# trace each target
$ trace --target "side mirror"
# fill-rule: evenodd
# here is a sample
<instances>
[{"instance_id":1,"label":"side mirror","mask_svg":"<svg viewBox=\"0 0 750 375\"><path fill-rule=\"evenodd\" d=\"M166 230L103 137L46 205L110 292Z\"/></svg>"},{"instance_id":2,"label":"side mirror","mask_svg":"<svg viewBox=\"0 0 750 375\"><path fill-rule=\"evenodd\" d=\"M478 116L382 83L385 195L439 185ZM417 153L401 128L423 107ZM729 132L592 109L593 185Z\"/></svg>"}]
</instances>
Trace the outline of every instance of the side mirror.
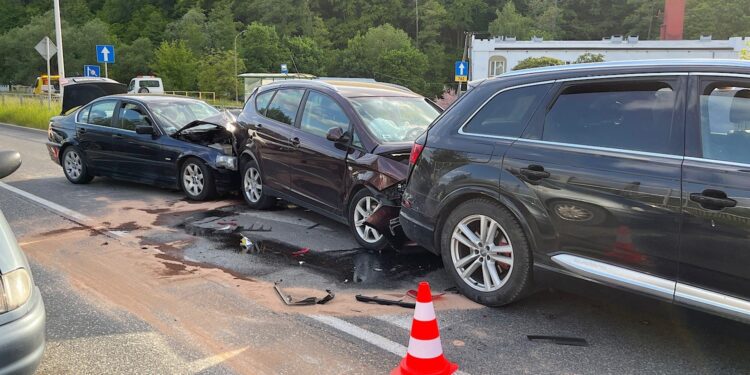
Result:
<instances>
[{"instance_id":1,"label":"side mirror","mask_svg":"<svg viewBox=\"0 0 750 375\"><path fill-rule=\"evenodd\" d=\"M136 126L135 130L137 134L145 134L152 135L154 134L154 130L152 126L148 125L140 125Z\"/></svg>"},{"instance_id":2,"label":"side mirror","mask_svg":"<svg viewBox=\"0 0 750 375\"><path fill-rule=\"evenodd\" d=\"M338 127L333 127L328 130L326 137L326 139L333 142L342 143L348 141L348 136L344 130L342 128Z\"/></svg>"},{"instance_id":3,"label":"side mirror","mask_svg":"<svg viewBox=\"0 0 750 375\"><path fill-rule=\"evenodd\" d=\"M19 168L21 164L21 156L19 152L13 151L0 151L0 179L5 177L11 174Z\"/></svg>"}]
</instances>

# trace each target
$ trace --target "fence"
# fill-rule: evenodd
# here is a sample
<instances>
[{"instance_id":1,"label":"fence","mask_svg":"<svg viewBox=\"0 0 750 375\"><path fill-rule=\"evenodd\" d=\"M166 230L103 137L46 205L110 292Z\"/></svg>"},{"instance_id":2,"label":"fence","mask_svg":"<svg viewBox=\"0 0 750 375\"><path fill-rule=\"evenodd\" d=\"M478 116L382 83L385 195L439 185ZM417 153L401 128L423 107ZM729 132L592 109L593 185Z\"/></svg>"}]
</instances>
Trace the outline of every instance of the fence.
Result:
<instances>
[{"instance_id":1,"label":"fence","mask_svg":"<svg viewBox=\"0 0 750 375\"><path fill-rule=\"evenodd\" d=\"M176 95L180 96L193 97L197 97L198 99L216 101L216 92L190 91L165 91L165 94Z\"/></svg>"}]
</instances>

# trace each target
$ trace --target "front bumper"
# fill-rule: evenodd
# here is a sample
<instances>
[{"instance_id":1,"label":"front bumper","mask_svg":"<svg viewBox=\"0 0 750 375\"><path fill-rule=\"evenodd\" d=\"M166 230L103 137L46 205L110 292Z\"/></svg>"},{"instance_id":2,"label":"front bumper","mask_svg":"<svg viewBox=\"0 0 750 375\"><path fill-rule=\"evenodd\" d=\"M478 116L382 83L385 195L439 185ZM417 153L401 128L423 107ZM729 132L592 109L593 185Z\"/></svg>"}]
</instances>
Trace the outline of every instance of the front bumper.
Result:
<instances>
[{"instance_id":1,"label":"front bumper","mask_svg":"<svg viewBox=\"0 0 750 375\"><path fill-rule=\"evenodd\" d=\"M222 193L226 193L238 191L240 190L240 182L239 175L238 171L221 168L214 169L214 177L216 185L217 192Z\"/></svg>"},{"instance_id":2,"label":"front bumper","mask_svg":"<svg viewBox=\"0 0 750 375\"><path fill-rule=\"evenodd\" d=\"M0 326L0 375L21 374L33 374L42 359L45 345L46 310L39 289L35 286L31 300L27 303L31 306L26 314L17 319Z\"/></svg>"}]
</instances>

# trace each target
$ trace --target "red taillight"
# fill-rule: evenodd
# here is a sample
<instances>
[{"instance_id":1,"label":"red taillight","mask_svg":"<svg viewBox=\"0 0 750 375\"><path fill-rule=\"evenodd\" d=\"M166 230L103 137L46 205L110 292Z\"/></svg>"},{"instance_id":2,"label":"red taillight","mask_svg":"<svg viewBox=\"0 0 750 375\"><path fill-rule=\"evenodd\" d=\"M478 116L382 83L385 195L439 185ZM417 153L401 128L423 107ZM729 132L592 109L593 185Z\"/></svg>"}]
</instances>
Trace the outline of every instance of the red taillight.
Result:
<instances>
[{"instance_id":1,"label":"red taillight","mask_svg":"<svg viewBox=\"0 0 750 375\"><path fill-rule=\"evenodd\" d=\"M415 165L421 154L424 148L424 145L416 143L414 143L411 149L411 151L409 159L409 165Z\"/></svg>"}]
</instances>

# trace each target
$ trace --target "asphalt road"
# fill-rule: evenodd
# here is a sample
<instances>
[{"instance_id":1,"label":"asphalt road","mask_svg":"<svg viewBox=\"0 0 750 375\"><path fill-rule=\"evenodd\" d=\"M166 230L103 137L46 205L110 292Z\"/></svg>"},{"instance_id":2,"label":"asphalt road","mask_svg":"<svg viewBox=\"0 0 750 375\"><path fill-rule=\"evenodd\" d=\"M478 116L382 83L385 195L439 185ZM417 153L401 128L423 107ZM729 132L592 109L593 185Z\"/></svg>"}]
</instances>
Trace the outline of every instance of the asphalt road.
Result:
<instances>
[{"instance_id":1,"label":"asphalt road","mask_svg":"<svg viewBox=\"0 0 750 375\"><path fill-rule=\"evenodd\" d=\"M397 365L409 337L410 310L361 304L352 298L356 293L394 297L416 287L418 280L429 280L435 293L452 286L438 258L423 252L373 254L358 249L345 227L299 208L283 206L267 213L248 210L237 197L197 204L185 201L181 193L98 177L89 185L72 185L64 177L60 168L47 158L45 133L0 125L0 150L13 149L22 152L23 167L0 184L0 206L28 255L48 310L48 345L39 374L78 373L290 373L322 374L345 373L386 373ZM436 302L445 355L468 374L526 373L635 374L750 373L750 326L580 281L543 277L539 292L511 306L494 309L478 306L450 292ZM322 296L328 288L337 294L327 306L291 307L283 305L271 286L278 281L293 297ZM556 335L584 338L589 346L581 347L529 341L526 335ZM249 251L240 251L240 235L246 235L257 246Z\"/></svg>"}]
</instances>

